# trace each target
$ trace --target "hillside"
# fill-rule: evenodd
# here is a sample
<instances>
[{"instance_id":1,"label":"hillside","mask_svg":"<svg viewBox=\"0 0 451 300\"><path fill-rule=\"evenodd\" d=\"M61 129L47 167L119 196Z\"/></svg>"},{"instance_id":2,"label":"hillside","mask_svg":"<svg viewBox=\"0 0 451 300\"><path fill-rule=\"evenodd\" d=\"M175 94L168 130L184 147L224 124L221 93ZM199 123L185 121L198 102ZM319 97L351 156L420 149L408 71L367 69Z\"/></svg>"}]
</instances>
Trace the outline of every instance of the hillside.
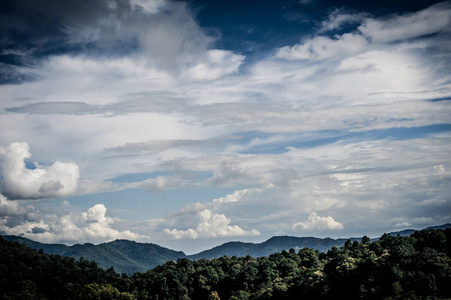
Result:
<instances>
[{"instance_id":1,"label":"hillside","mask_svg":"<svg viewBox=\"0 0 451 300\"><path fill-rule=\"evenodd\" d=\"M333 247L325 253L306 248L298 250L292 249L257 258L249 256L193 260L186 258L171 260L144 273L136 273L132 276L125 274L120 275L111 269L103 270L95 263L82 258L78 260L58 255L50 255L16 242L6 241L0 237L0 288L2 299L60 299L79 300L109 299L113 300L156 299L228 299L232 300L271 299L313 299L318 300L341 299L368 299L372 300L387 299L451 299L451 229L438 230L415 231L410 237L386 234L376 241L346 241L343 247ZM118 241L113 246L130 248L130 244ZM279 238L269 239L277 245Z\"/></svg>"},{"instance_id":2,"label":"hillside","mask_svg":"<svg viewBox=\"0 0 451 300\"><path fill-rule=\"evenodd\" d=\"M98 266L95 262L89 261L85 259L75 260L74 258L57 255L50 255L15 242L9 241L0 237L0 299L7 299L89 299L89 294L91 289L87 288L91 284L100 284L105 286L113 284L119 286L124 280L120 275L110 270L106 271ZM120 293L115 288L114 292L119 296L124 296L120 299L128 299L126 294Z\"/></svg>"},{"instance_id":3,"label":"hillside","mask_svg":"<svg viewBox=\"0 0 451 300\"><path fill-rule=\"evenodd\" d=\"M85 259L95 261L101 267L106 269L114 266L115 272L131 274L137 272L144 272L168 261L186 257L183 252L171 250L154 244L146 243L138 243L133 241L121 240L117 240L107 243L95 245L89 243L70 246L59 244L44 244L20 237L12 236L3 236L3 239L10 241L16 241L31 248L38 249L42 249L45 253L71 257L78 259L82 257Z\"/></svg>"},{"instance_id":4,"label":"hillside","mask_svg":"<svg viewBox=\"0 0 451 300\"><path fill-rule=\"evenodd\" d=\"M42 249L45 253L71 257L78 259L82 257L85 259L94 261L101 267L106 269L114 266L115 271L121 273L132 274L138 272L144 272L168 261L175 261L181 258L189 258L194 260L218 258L224 256L229 256L244 257L248 255L255 257L261 257L286 250L293 249L297 251L304 248L309 248L317 250L320 252L326 252L334 246L341 247L348 240L344 238L340 239L307 237L279 236L273 237L261 243L229 242L193 255L188 256L183 252L173 250L149 243L140 243L132 241L122 240L118 240L97 245L90 244L90 243L68 246L61 244L46 244L37 242L24 238L16 236L3 236L3 239L10 241L15 241L34 249ZM414 228L401 231L388 233L389 235L396 236L408 236L415 232ZM448 223L443 225L431 227L424 229L441 229L450 228L451 224ZM360 238L348 238L352 241L360 241Z\"/></svg>"},{"instance_id":5,"label":"hillside","mask_svg":"<svg viewBox=\"0 0 451 300\"><path fill-rule=\"evenodd\" d=\"M61 244L46 244L33 241L22 237L12 236L2 236L5 240L18 242L34 249L42 249L45 253L71 257L78 259L82 257L88 260L95 261L100 267L107 268L114 267L115 271L122 273L132 274L136 272L144 272L168 261L187 257L191 259L210 259L225 256L245 256L249 255L255 257L268 256L273 253L279 252L293 248L297 250L304 248L311 248L320 251L326 251L334 246L341 246L345 243L346 239L340 239L305 237L279 236L273 237L261 243L229 242L205 251L189 256L182 252L169 249L153 244L136 242L124 240L118 240L107 243L96 245L90 243L68 246ZM351 238L353 242L357 238Z\"/></svg>"}]
</instances>

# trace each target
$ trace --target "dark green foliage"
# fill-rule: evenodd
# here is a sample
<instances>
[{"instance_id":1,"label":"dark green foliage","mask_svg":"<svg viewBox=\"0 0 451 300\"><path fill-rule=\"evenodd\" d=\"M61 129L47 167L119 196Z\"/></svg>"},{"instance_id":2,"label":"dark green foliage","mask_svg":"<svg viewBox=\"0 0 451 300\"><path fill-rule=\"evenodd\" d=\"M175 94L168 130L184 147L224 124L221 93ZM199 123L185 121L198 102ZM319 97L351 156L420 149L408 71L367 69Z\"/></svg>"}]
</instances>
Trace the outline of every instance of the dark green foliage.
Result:
<instances>
[{"instance_id":1,"label":"dark green foliage","mask_svg":"<svg viewBox=\"0 0 451 300\"><path fill-rule=\"evenodd\" d=\"M446 254L446 234L441 231L417 233L417 237L404 237L387 234L377 241L372 243L368 238L363 238L362 242L348 241L341 247L333 247L326 254L307 248L298 251L292 249L264 257L254 258L250 256L242 257L223 257L206 260L191 261L186 259L168 263L145 273L136 273L133 277L134 281L145 282L146 295L142 297L140 288L130 291L142 299L210 299L214 296L223 299L437 299L451 297L451 260ZM178 280L173 276L180 269L185 276Z\"/></svg>"},{"instance_id":2,"label":"dark green foliage","mask_svg":"<svg viewBox=\"0 0 451 300\"><path fill-rule=\"evenodd\" d=\"M115 285L120 286L125 279L121 278L117 273L110 271L106 271L101 268L94 262L81 258L77 261L75 258L44 254L42 251L35 250L15 242L8 242L0 237L0 290L3 294L3 297L9 299L42 299L46 298L53 299L78 299L85 286L92 283L105 284L111 283Z\"/></svg>"},{"instance_id":3,"label":"dark green foliage","mask_svg":"<svg viewBox=\"0 0 451 300\"><path fill-rule=\"evenodd\" d=\"M442 299L451 298L451 271L450 246L451 230L430 230L416 232L409 237L386 234L373 243L365 236L361 242L348 240L340 247L333 247L325 253L307 248L297 250L293 248L269 255L256 258L249 256L235 257L223 256L218 258L193 260L182 258L167 262L149 271L132 275L119 275L111 268L105 271L95 264L84 259L77 260L56 255L49 255L18 244L0 240L0 250L2 254L0 262L1 284L4 299L225 299Z\"/></svg>"}]
</instances>

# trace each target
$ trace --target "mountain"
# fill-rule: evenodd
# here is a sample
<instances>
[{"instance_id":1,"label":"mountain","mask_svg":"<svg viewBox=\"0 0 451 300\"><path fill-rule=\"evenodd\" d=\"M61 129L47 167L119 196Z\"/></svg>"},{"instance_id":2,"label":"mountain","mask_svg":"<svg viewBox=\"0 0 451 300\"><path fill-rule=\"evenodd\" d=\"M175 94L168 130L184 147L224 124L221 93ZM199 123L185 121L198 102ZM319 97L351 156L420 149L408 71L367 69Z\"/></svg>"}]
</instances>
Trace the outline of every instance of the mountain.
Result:
<instances>
[{"instance_id":1,"label":"mountain","mask_svg":"<svg viewBox=\"0 0 451 300\"><path fill-rule=\"evenodd\" d=\"M72 246L68 246L60 244L45 244L36 242L25 238L14 236L3 236L3 239L10 241L15 241L35 249L42 249L45 253L71 257L78 259L82 257L88 260L95 261L101 267L106 269L112 267L119 273L123 273L132 274L136 272L144 272L157 266L163 264L167 261L187 257L182 251L176 251L153 244L147 243L138 243L133 241L123 240L117 240L107 243L96 245L88 243L82 245L78 244Z\"/></svg>"},{"instance_id":2,"label":"mountain","mask_svg":"<svg viewBox=\"0 0 451 300\"><path fill-rule=\"evenodd\" d=\"M347 239L336 239L326 238L304 237L282 236L275 236L262 243L229 242L205 251L187 257L194 260L203 258L208 259L217 258L225 255L228 256L237 256L237 257L249 255L253 257L269 256L271 254L292 248L296 250L304 248L312 248L321 252L326 251L335 246L343 246ZM360 240L357 238L351 238L351 241Z\"/></svg>"},{"instance_id":3,"label":"mountain","mask_svg":"<svg viewBox=\"0 0 451 300\"><path fill-rule=\"evenodd\" d=\"M286 236L275 236L262 243L229 242L193 255L189 255L188 258L196 260L203 258L207 259L216 258L226 255L227 256L237 256L237 257L249 255L253 257L268 256L273 253L279 252L293 248L296 250L304 248L312 248L324 253L334 246L338 247L343 246L347 239L347 238L334 239L330 238L300 237ZM408 229L398 232L391 232L390 235L409 236L417 230L413 229ZM429 227L422 230L433 229L440 229L451 228L451 223L442 225ZM348 238L352 241L361 240L361 238Z\"/></svg>"},{"instance_id":4,"label":"mountain","mask_svg":"<svg viewBox=\"0 0 451 300\"><path fill-rule=\"evenodd\" d=\"M443 230L447 228L451 228L451 223L447 223L447 224L435 226L431 226L424 229L425 230L433 229L435 230L439 230L437 229Z\"/></svg>"},{"instance_id":5,"label":"mountain","mask_svg":"<svg viewBox=\"0 0 451 300\"><path fill-rule=\"evenodd\" d=\"M194 255L186 256L184 252L171 250L154 244L145 243L141 243L125 240L117 240L107 243L96 245L88 243L69 246L61 244L46 244L33 241L22 237L14 236L3 236L3 239L10 241L15 241L35 249L42 249L45 253L71 257L78 259L82 257L88 260L96 261L98 265L106 269L113 266L116 272L123 273L132 274L136 272L144 272L164 263L169 260L174 260L187 257L195 260L204 258L208 259L225 256L235 256L239 257L249 255L255 257L268 256L271 254L292 248L297 250L303 248L312 248L321 251L326 251L334 246L341 246L345 243L346 239L340 239L305 237L279 236L273 237L261 243L229 242ZM358 240L356 237L350 240Z\"/></svg>"},{"instance_id":6,"label":"mountain","mask_svg":"<svg viewBox=\"0 0 451 300\"><path fill-rule=\"evenodd\" d=\"M393 236L398 236L396 235L405 236L409 236L415 232L416 231L418 231L415 229L405 229L405 230L393 232L388 233ZM445 224L436 226L432 226L422 229L423 230L428 230L432 229L435 230L439 230L437 229L443 230L447 228L451 228L451 223L449 223Z\"/></svg>"},{"instance_id":7,"label":"mountain","mask_svg":"<svg viewBox=\"0 0 451 300\"><path fill-rule=\"evenodd\" d=\"M176 262L170 261L145 273L136 273L131 276L100 268L94 261L48 254L15 242L6 241L0 237L0 289L3 299L47 299L51 300L66 299L78 300L95 299L298 299L451 299L450 279L451 269L451 230L442 230L416 231L413 238L385 234L376 242L354 242L323 254L307 248L297 251L283 251L256 259L249 256L239 257L235 256L209 260L199 260L181 259ZM298 241L289 237L275 237L264 243L278 245L285 242L291 243ZM118 248L134 246L119 241Z\"/></svg>"},{"instance_id":8,"label":"mountain","mask_svg":"<svg viewBox=\"0 0 451 300\"><path fill-rule=\"evenodd\" d=\"M42 249L46 253L77 258L78 259L82 257L88 260L93 260L100 266L106 269L113 266L116 272L131 274L138 272L144 272L170 260L176 260L180 258L189 258L194 260L203 259L209 259L221 257L225 255L230 256L243 257L249 255L253 257L269 256L271 254L279 252L293 248L297 250L304 248L312 248L321 252L325 252L334 246L338 247L343 246L347 239L343 238L339 239L307 237L279 236L275 236L261 243L229 242L193 255L188 256L184 253L180 251L176 251L153 244L149 243L141 243L125 240L117 240L107 243L95 245L89 243L70 246L59 244L45 244L33 241L22 237L14 236L3 236L3 239L10 241L15 241L35 249ZM408 236L417 230L412 229L395 232L391 232L390 235ZM451 223L426 228L424 229L440 229L451 228ZM361 238L349 238L352 242Z\"/></svg>"}]
</instances>

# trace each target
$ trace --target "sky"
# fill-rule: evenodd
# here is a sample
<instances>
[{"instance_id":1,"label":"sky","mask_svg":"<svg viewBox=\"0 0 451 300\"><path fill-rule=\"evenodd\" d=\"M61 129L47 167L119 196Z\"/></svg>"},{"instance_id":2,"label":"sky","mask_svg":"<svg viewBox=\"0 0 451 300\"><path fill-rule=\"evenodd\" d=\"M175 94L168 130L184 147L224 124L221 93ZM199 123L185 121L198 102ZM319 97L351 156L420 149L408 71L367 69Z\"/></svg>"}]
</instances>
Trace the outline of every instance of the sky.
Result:
<instances>
[{"instance_id":1,"label":"sky","mask_svg":"<svg viewBox=\"0 0 451 300\"><path fill-rule=\"evenodd\" d=\"M17 235L45 243L100 243L121 239L151 243L192 254L229 241L261 242L275 235L330 237L379 236L383 233L410 228L419 229L451 221L451 2L426 0L407 1L297 0L222 1L122 0L38 0L0 0L0 234Z\"/></svg>"}]
</instances>

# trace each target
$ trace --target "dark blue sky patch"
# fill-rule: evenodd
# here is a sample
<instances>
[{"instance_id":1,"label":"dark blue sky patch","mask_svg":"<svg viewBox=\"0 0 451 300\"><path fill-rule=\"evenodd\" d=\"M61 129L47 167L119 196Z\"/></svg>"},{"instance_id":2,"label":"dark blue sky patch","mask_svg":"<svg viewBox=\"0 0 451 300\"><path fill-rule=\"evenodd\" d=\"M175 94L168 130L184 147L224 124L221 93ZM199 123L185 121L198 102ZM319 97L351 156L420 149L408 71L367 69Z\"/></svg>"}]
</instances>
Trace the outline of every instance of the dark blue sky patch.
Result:
<instances>
[{"instance_id":1,"label":"dark blue sky patch","mask_svg":"<svg viewBox=\"0 0 451 300\"><path fill-rule=\"evenodd\" d=\"M25 161L25 165L27 169L33 170L36 169L36 166L34 162L29 161Z\"/></svg>"},{"instance_id":2,"label":"dark blue sky patch","mask_svg":"<svg viewBox=\"0 0 451 300\"><path fill-rule=\"evenodd\" d=\"M248 56L267 53L275 48L296 44L305 36L310 34L319 28L321 23L333 9L339 8L351 11L370 12L374 16L419 10L441 1L430 0L416 1L396 1L386 0L378 1L374 0L368 1L342 0L313 0L306 5L297 0L276 1L272 0L259 0L243 1L233 0L229 1L215 0L192 0L188 1L197 13L197 18L201 26L209 28L214 33L219 34L221 38L217 42L216 47L241 52ZM343 30L356 26L348 24ZM338 34L338 30L330 34Z\"/></svg>"},{"instance_id":3,"label":"dark blue sky patch","mask_svg":"<svg viewBox=\"0 0 451 300\"><path fill-rule=\"evenodd\" d=\"M432 125L420 127L411 127L409 128L405 127L393 128L378 130L373 130L363 134L368 136L369 138L374 139L380 139L387 138L395 140L403 140L419 138L423 138L428 135L431 134L444 132L451 131L451 124L435 124L437 125Z\"/></svg>"},{"instance_id":4,"label":"dark blue sky patch","mask_svg":"<svg viewBox=\"0 0 451 300\"><path fill-rule=\"evenodd\" d=\"M444 97L429 99L430 102L438 102L445 101L449 101L451 100L451 96L446 96L448 97Z\"/></svg>"},{"instance_id":5,"label":"dark blue sky patch","mask_svg":"<svg viewBox=\"0 0 451 300\"><path fill-rule=\"evenodd\" d=\"M216 47L241 52L247 55L254 53L261 54L281 46L297 43L304 34L307 34L314 24L314 20L320 15L324 14L312 8L302 9L298 1L269 1L265 0L261 1L254 0L250 1L223 1L215 0L213 1L190 1L191 5L198 11L197 18L201 26L209 28L213 31L217 29L221 38L217 41Z\"/></svg>"}]
</instances>

